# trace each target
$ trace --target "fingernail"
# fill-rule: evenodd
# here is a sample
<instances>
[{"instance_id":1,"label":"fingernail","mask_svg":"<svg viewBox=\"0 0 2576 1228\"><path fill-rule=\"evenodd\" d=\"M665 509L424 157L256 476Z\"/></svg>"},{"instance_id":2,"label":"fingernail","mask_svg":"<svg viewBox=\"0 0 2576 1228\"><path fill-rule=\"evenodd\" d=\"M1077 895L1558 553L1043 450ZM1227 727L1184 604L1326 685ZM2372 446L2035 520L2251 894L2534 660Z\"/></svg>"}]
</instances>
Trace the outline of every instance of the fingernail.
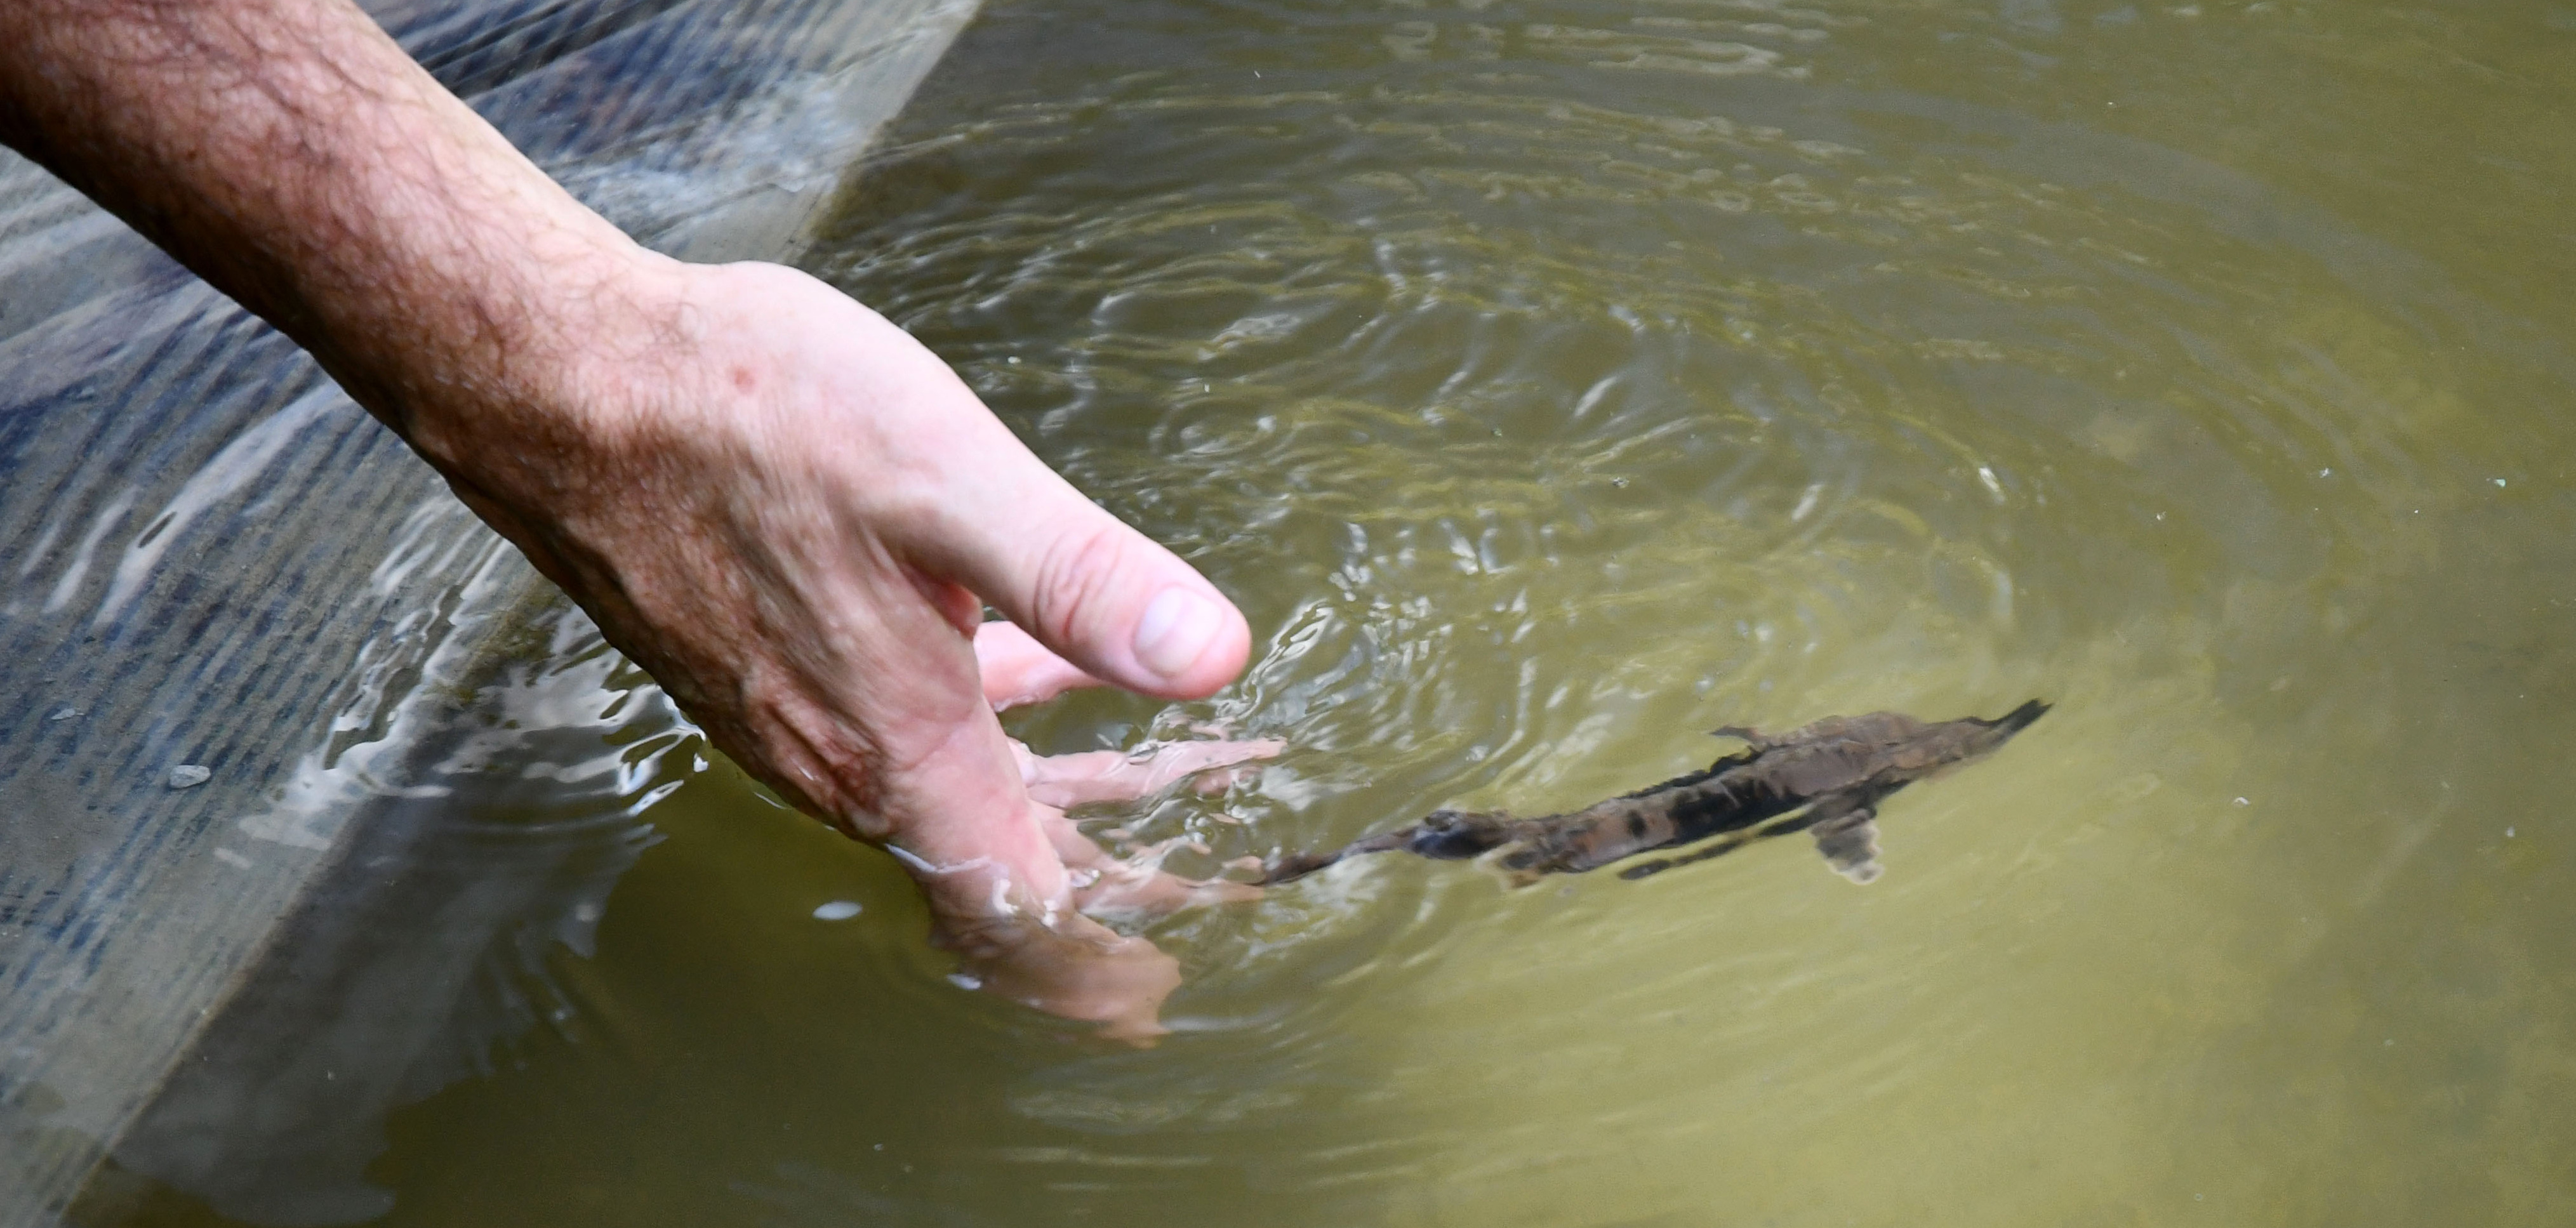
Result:
<instances>
[{"instance_id":1,"label":"fingernail","mask_svg":"<svg viewBox=\"0 0 2576 1228\"><path fill-rule=\"evenodd\" d=\"M1223 624L1223 614L1215 603L1189 588L1177 586L1165 589L1147 607L1136 628L1133 645L1137 657L1148 669L1168 679L1181 676L1200 658Z\"/></svg>"}]
</instances>

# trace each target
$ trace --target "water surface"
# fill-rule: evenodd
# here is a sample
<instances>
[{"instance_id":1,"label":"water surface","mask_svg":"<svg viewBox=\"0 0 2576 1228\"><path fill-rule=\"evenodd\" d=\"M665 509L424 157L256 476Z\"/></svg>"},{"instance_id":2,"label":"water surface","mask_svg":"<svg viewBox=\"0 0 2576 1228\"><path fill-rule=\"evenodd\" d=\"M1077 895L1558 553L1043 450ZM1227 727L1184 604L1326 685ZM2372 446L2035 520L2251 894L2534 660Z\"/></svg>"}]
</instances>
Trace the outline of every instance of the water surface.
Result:
<instances>
[{"instance_id":1,"label":"water surface","mask_svg":"<svg viewBox=\"0 0 2576 1228\"><path fill-rule=\"evenodd\" d=\"M1887 708L1946 719L2047 697L2059 708L1990 763L1898 796L1883 814L1886 877L1856 889L1791 840L1632 885L1599 874L1512 893L1471 868L1382 857L1151 932L1191 970L1163 1047L1137 1053L952 986L892 865L674 753L634 789L679 787L642 814L665 838L617 882L589 953L549 957L568 1010L509 1042L491 1070L395 1112L371 1178L394 1192L393 1224L1574 1224L2563 1223L2576 1209L2576 832L2566 820L2576 719L2576 221L2576 9L2548 3L2410 7L1545 0L1389 3L1000 0L957 47L845 205L816 270L913 330L1086 492L1187 555L1244 604L1260 642L1243 684L1204 705L1087 695L1011 724L1043 751L1129 745L1209 720L1295 748L1245 789L1102 811L1093 826L1203 840L1214 858L1336 843L1449 804L1561 810L1701 764L1723 748L1703 730Z\"/></svg>"}]
</instances>

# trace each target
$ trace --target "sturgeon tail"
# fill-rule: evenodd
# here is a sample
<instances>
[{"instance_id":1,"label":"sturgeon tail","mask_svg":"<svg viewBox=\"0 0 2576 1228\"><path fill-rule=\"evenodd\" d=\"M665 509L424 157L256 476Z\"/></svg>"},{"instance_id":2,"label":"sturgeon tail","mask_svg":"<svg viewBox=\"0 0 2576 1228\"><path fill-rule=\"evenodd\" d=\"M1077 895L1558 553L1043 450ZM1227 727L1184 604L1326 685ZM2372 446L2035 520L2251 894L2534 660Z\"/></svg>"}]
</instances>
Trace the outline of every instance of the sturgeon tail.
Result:
<instances>
[{"instance_id":1,"label":"sturgeon tail","mask_svg":"<svg viewBox=\"0 0 2576 1228\"><path fill-rule=\"evenodd\" d=\"M2054 707L2038 700L2031 700L2020 707L1986 722L2008 737L2030 728L2030 723L2048 715L2048 708Z\"/></svg>"},{"instance_id":2,"label":"sturgeon tail","mask_svg":"<svg viewBox=\"0 0 2576 1228\"><path fill-rule=\"evenodd\" d=\"M2033 698L2000 718L1982 722L1997 731L2003 737L2009 737L2028 727L2051 709L2052 705Z\"/></svg>"}]
</instances>

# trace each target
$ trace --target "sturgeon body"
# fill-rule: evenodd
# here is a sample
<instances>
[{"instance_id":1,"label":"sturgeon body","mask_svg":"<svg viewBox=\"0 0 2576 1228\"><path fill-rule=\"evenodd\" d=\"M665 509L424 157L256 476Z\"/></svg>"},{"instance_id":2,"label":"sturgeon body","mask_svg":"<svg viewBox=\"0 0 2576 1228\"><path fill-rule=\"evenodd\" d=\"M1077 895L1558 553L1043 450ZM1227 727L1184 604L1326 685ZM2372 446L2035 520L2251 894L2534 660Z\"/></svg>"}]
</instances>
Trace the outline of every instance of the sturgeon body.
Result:
<instances>
[{"instance_id":1,"label":"sturgeon body","mask_svg":"<svg viewBox=\"0 0 2576 1228\"><path fill-rule=\"evenodd\" d=\"M1359 854L1400 850L1435 859L1464 860L1497 853L1498 864L1524 885L1546 874L1584 872L1656 850L1708 843L1683 854L1641 862L1620 871L1629 880L1733 851L1756 840L1807 831L1834 870L1855 882L1868 883L1880 874L1875 817L1882 800L1907 785L1987 756L2050 709L2034 699L1998 719L1969 718L1928 724L1895 712L1827 718L1778 737L1731 725L1712 732L1745 742L1746 750L1720 758L1705 769L1568 813L1521 819L1504 812L1437 811L1410 827L1360 840L1331 853L1282 855L1267 866L1263 883L1283 883Z\"/></svg>"}]
</instances>

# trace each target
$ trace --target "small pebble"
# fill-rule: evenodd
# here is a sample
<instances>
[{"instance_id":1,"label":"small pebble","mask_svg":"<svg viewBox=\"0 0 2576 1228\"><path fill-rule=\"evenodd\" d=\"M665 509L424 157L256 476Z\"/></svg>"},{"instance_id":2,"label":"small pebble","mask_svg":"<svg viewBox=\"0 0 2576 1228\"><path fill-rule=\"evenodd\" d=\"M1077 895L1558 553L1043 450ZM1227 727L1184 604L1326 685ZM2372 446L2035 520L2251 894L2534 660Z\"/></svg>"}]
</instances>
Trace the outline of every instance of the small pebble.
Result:
<instances>
[{"instance_id":1,"label":"small pebble","mask_svg":"<svg viewBox=\"0 0 2576 1228\"><path fill-rule=\"evenodd\" d=\"M175 790L191 788L203 784L211 778L211 770L205 766L190 764L181 764L170 769L167 779L168 787Z\"/></svg>"},{"instance_id":2,"label":"small pebble","mask_svg":"<svg viewBox=\"0 0 2576 1228\"><path fill-rule=\"evenodd\" d=\"M842 921L859 915L863 908L857 901L837 900L822 904L813 910L812 914L816 919L826 921Z\"/></svg>"}]
</instances>

